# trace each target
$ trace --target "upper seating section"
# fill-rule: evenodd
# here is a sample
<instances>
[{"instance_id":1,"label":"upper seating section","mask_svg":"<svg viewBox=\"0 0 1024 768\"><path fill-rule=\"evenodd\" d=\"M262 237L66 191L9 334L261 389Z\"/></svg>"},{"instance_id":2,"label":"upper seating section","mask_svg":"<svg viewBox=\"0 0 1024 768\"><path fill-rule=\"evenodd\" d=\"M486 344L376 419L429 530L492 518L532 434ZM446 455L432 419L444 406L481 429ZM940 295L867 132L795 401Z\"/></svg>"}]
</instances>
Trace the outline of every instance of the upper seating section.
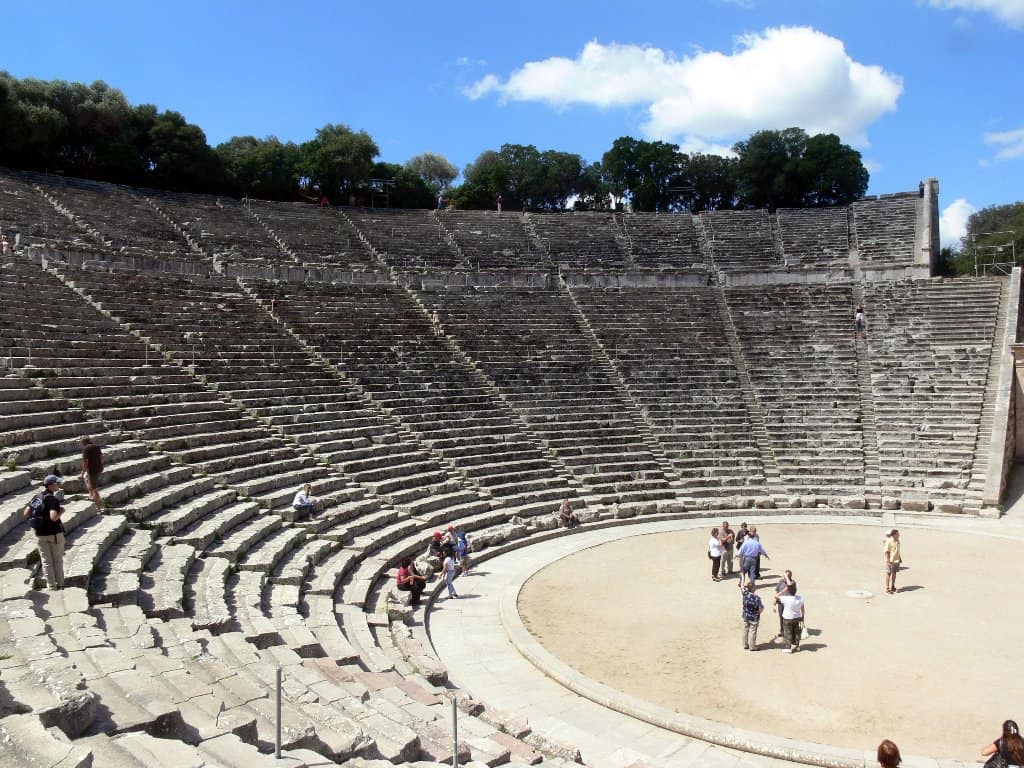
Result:
<instances>
[{"instance_id":1,"label":"upper seating section","mask_svg":"<svg viewBox=\"0 0 1024 768\"><path fill-rule=\"evenodd\" d=\"M403 269L469 267L447 240L433 212L421 210L349 208L344 211L351 222L384 257L391 266Z\"/></svg>"},{"instance_id":2,"label":"upper seating section","mask_svg":"<svg viewBox=\"0 0 1024 768\"><path fill-rule=\"evenodd\" d=\"M234 262L270 265L295 262L268 233L259 222L249 215L245 207L237 200L211 196L151 191L148 196L166 215L191 236L201 249L209 255Z\"/></svg>"},{"instance_id":3,"label":"upper seating section","mask_svg":"<svg viewBox=\"0 0 1024 768\"><path fill-rule=\"evenodd\" d=\"M871 356L871 370L877 425L881 482L892 489L923 488L966 488L971 479L975 445L979 431L1000 296L1000 280L991 279L947 281L917 281L878 283L866 287L864 301L868 320L867 341Z\"/></svg>"},{"instance_id":4,"label":"upper seating section","mask_svg":"<svg viewBox=\"0 0 1024 768\"><path fill-rule=\"evenodd\" d=\"M349 222L334 209L303 203L290 203L249 201L250 210L268 227L303 264L359 270L373 270L376 266L369 249Z\"/></svg>"},{"instance_id":5,"label":"upper seating section","mask_svg":"<svg viewBox=\"0 0 1024 768\"><path fill-rule=\"evenodd\" d=\"M786 285L770 287L726 289L726 297L754 389L764 414L765 424L783 482L794 485L827 488L864 486L864 462L859 387L856 371L857 359L850 319L853 298L850 284L819 286Z\"/></svg>"},{"instance_id":6,"label":"upper seating section","mask_svg":"<svg viewBox=\"0 0 1024 768\"><path fill-rule=\"evenodd\" d=\"M581 308L625 380L632 395L644 411L668 457L688 488L727 489L764 484L761 456L751 433L751 425L719 311L712 288L646 289L626 288L618 289L578 289L574 291Z\"/></svg>"},{"instance_id":7,"label":"upper seating section","mask_svg":"<svg viewBox=\"0 0 1024 768\"><path fill-rule=\"evenodd\" d=\"M700 216L711 251L715 268L719 270L766 270L777 269L783 266L782 259L775 246L771 217L767 210L738 211L718 211L702 212Z\"/></svg>"},{"instance_id":8,"label":"upper seating section","mask_svg":"<svg viewBox=\"0 0 1024 768\"><path fill-rule=\"evenodd\" d=\"M847 265L850 247L849 236L848 209L843 207L832 208L778 209L777 214L785 264L791 267L826 267Z\"/></svg>"},{"instance_id":9,"label":"upper seating section","mask_svg":"<svg viewBox=\"0 0 1024 768\"><path fill-rule=\"evenodd\" d=\"M473 368L455 356L443 336L436 336L426 315L401 287L385 285L358 286L317 284L276 286L264 281L253 283L260 297L279 296L281 318L354 378L383 407L475 482L486 487L492 498L524 502L553 501L565 493L564 468L558 468L545 456L535 436L525 434L522 424L500 399L496 399Z\"/></svg>"},{"instance_id":10,"label":"upper seating section","mask_svg":"<svg viewBox=\"0 0 1024 768\"><path fill-rule=\"evenodd\" d=\"M445 330L471 358L479 361L481 369L495 384L503 397L572 472L591 494L630 500L671 496L663 470L634 424L635 410L597 355L567 296L559 292L543 290L477 288L422 293L426 305L439 308Z\"/></svg>"},{"instance_id":11,"label":"upper seating section","mask_svg":"<svg viewBox=\"0 0 1024 768\"><path fill-rule=\"evenodd\" d=\"M439 219L466 258L475 269L531 268L546 264L547 260L537 246L529 239L521 213L500 213L489 211L461 211L448 209L438 214Z\"/></svg>"},{"instance_id":12,"label":"upper seating section","mask_svg":"<svg viewBox=\"0 0 1024 768\"><path fill-rule=\"evenodd\" d=\"M868 263L903 265L915 262L916 226L920 196L912 193L902 193L857 201L852 204L858 250L861 259Z\"/></svg>"},{"instance_id":13,"label":"upper seating section","mask_svg":"<svg viewBox=\"0 0 1024 768\"><path fill-rule=\"evenodd\" d=\"M702 270L706 268L692 216L687 213L636 213L621 215L621 221L635 266L643 268Z\"/></svg>"},{"instance_id":14,"label":"upper seating section","mask_svg":"<svg viewBox=\"0 0 1024 768\"><path fill-rule=\"evenodd\" d=\"M122 255L145 255L185 260L196 258L185 239L140 195L130 188L92 181L48 176L37 178L37 182L45 194L79 218L98 233L107 247Z\"/></svg>"},{"instance_id":15,"label":"upper seating section","mask_svg":"<svg viewBox=\"0 0 1024 768\"><path fill-rule=\"evenodd\" d=\"M601 212L550 213L531 213L526 215L526 220L533 229L553 262L574 269L595 268L623 269L627 266L625 253L620 242L621 233L611 213Z\"/></svg>"},{"instance_id":16,"label":"upper seating section","mask_svg":"<svg viewBox=\"0 0 1024 768\"><path fill-rule=\"evenodd\" d=\"M6 172L0 174L0 226L13 245L16 236L23 247L28 244L59 245L98 249L99 245L95 239L69 217L59 212L34 186L33 179L41 177Z\"/></svg>"}]
</instances>

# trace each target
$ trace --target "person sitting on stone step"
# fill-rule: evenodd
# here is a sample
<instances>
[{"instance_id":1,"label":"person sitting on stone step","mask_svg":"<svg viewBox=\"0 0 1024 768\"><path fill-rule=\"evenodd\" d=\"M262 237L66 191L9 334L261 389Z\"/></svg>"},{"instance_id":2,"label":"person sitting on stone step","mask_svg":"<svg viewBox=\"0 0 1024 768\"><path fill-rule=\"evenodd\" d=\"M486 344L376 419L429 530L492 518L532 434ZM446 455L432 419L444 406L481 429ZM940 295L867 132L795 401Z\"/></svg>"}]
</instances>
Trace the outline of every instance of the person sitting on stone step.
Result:
<instances>
[{"instance_id":1,"label":"person sitting on stone step","mask_svg":"<svg viewBox=\"0 0 1024 768\"><path fill-rule=\"evenodd\" d=\"M311 495L311 483L306 483L300 491L295 495L292 506L297 511L309 515L317 513L320 509L320 500Z\"/></svg>"}]
</instances>

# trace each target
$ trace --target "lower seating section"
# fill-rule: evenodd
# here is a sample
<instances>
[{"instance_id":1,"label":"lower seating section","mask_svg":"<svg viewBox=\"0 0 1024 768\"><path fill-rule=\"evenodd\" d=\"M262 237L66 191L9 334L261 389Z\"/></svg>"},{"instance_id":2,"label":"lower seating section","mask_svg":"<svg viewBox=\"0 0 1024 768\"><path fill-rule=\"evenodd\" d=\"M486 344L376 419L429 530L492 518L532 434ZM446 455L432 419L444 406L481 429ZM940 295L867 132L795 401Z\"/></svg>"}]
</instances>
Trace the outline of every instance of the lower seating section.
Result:
<instances>
[{"instance_id":1,"label":"lower seating section","mask_svg":"<svg viewBox=\"0 0 1024 768\"><path fill-rule=\"evenodd\" d=\"M900 265L912 263L917 259L914 251L919 200L918 194L902 193L855 201L850 208L853 214L857 246L861 260L867 264Z\"/></svg>"},{"instance_id":2,"label":"lower seating section","mask_svg":"<svg viewBox=\"0 0 1024 768\"><path fill-rule=\"evenodd\" d=\"M22 246L32 244L68 247L86 247L95 249L99 246L96 240L70 218L60 212L33 186L34 180L43 177L0 171L0 227L13 246L16 241Z\"/></svg>"},{"instance_id":3,"label":"lower seating section","mask_svg":"<svg viewBox=\"0 0 1024 768\"><path fill-rule=\"evenodd\" d=\"M966 488L971 480L976 442L979 436L996 319L999 308L1001 281L994 279L896 282L868 286L863 297L870 324L867 333L878 434L881 482L895 489Z\"/></svg>"},{"instance_id":4,"label":"lower seating section","mask_svg":"<svg viewBox=\"0 0 1024 768\"><path fill-rule=\"evenodd\" d=\"M848 265L850 248L849 235L848 208L843 207L832 208L778 209L777 214L785 265L793 267L843 267Z\"/></svg>"},{"instance_id":5,"label":"lower seating section","mask_svg":"<svg viewBox=\"0 0 1024 768\"><path fill-rule=\"evenodd\" d=\"M621 269L626 266L625 254L620 241L621 235L612 213L582 212L552 214L532 213L526 215L526 219L545 248L551 260L557 264L570 268L602 268Z\"/></svg>"},{"instance_id":6,"label":"lower seating section","mask_svg":"<svg viewBox=\"0 0 1024 768\"><path fill-rule=\"evenodd\" d=\"M336 209L311 205L307 203L289 203L250 201L250 209L286 246L303 264L347 269L368 270L375 268L375 263L369 249L345 217L339 215Z\"/></svg>"},{"instance_id":7,"label":"lower seating section","mask_svg":"<svg viewBox=\"0 0 1024 768\"><path fill-rule=\"evenodd\" d=\"M481 288L422 294L425 304L440 308L445 330L494 383L505 400L518 412L592 495L618 495L623 499L670 496L667 479L638 426L639 417L589 343L566 295L555 291Z\"/></svg>"},{"instance_id":8,"label":"lower seating section","mask_svg":"<svg viewBox=\"0 0 1024 768\"><path fill-rule=\"evenodd\" d=\"M715 268L721 270L766 270L777 269L782 266L782 259L775 246L771 217L767 210L748 211L719 211L701 212L700 216L711 251Z\"/></svg>"},{"instance_id":9,"label":"lower seating section","mask_svg":"<svg viewBox=\"0 0 1024 768\"><path fill-rule=\"evenodd\" d=\"M346 208L343 213L348 219L386 259L391 266L402 268L442 268L460 266L468 266L447 241L438 221L430 211L421 210Z\"/></svg>"},{"instance_id":10,"label":"lower seating section","mask_svg":"<svg viewBox=\"0 0 1024 768\"><path fill-rule=\"evenodd\" d=\"M854 303L850 284L815 286L789 285L768 287L726 289L726 298L754 389L763 411L766 428L783 483L820 488L864 486L864 460L856 352L848 314Z\"/></svg>"},{"instance_id":11,"label":"lower seating section","mask_svg":"<svg viewBox=\"0 0 1024 768\"><path fill-rule=\"evenodd\" d=\"M277 285L265 282L253 284L258 296L280 295L282 321L316 346L364 388L382 408L413 430L418 437L489 494L493 504L502 506L539 505L550 510L566 492L566 470L555 465L532 436L523 435L524 424L487 388L486 383L468 364L455 357L444 336L435 336L429 318L404 290L393 286Z\"/></svg>"},{"instance_id":12,"label":"lower seating section","mask_svg":"<svg viewBox=\"0 0 1024 768\"><path fill-rule=\"evenodd\" d=\"M760 452L751 437L751 427L721 318L711 288L672 289L574 289L578 302L650 423L654 425L667 456L689 490L704 488L718 492L749 486L762 486L764 482Z\"/></svg>"},{"instance_id":13,"label":"lower seating section","mask_svg":"<svg viewBox=\"0 0 1024 768\"><path fill-rule=\"evenodd\" d=\"M182 229L203 252L229 262L275 265L294 261L269 234L258 221L249 215L245 207L238 200L204 195L151 192L148 197L166 215Z\"/></svg>"},{"instance_id":14,"label":"lower seating section","mask_svg":"<svg viewBox=\"0 0 1024 768\"><path fill-rule=\"evenodd\" d=\"M37 181L45 194L80 218L96 231L108 247L119 254L153 256L185 260L195 258L186 242L171 225L134 190L117 185L73 179L63 179L56 177L46 177Z\"/></svg>"},{"instance_id":15,"label":"lower seating section","mask_svg":"<svg viewBox=\"0 0 1024 768\"><path fill-rule=\"evenodd\" d=\"M468 211L446 210L438 213L438 217L472 267L479 269L512 268L527 268L539 266L547 261L538 247L532 243L525 228L522 216L517 213L500 213L489 211Z\"/></svg>"},{"instance_id":16,"label":"lower seating section","mask_svg":"<svg viewBox=\"0 0 1024 768\"><path fill-rule=\"evenodd\" d=\"M620 218L635 265L641 268L693 269L702 270L706 268L692 216L687 213L635 213L622 214Z\"/></svg>"}]
</instances>

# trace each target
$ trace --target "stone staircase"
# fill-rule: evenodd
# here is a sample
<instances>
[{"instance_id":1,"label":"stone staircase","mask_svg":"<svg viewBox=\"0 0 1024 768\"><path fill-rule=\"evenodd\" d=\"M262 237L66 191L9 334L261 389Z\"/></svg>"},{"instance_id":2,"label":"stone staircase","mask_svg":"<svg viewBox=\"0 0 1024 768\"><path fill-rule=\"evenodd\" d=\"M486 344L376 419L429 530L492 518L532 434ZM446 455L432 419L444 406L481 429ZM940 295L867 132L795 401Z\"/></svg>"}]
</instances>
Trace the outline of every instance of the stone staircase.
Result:
<instances>
[{"instance_id":1,"label":"stone staircase","mask_svg":"<svg viewBox=\"0 0 1024 768\"><path fill-rule=\"evenodd\" d=\"M745 406L750 419L752 436L759 449L763 464L763 470L768 487L781 491L781 479L770 439L766 430L764 415L748 371L728 302L722 289L717 287L714 291L714 299L723 321L730 352L739 378Z\"/></svg>"},{"instance_id":2,"label":"stone staircase","mask_svg":"<svg viewBox=\"0 0 1024 768\"><path fill-rule=\"evenodd\" d=\"M965 492L964 511L977 514L981 511L983 495L988 472L994 468L989 467L989 452L993 428L993 421L1000 371L1000 359L1006 345L1012 342L1006 338L1006 320L1009 309L1010 279L1002 279L1001 283L998 312L995 318L992 346L984 397L975 447L970 482Z\"/></svg>"},{"instance_id":3,"label":"stone staircase","mask_svg":"<svg viewBox=\"0 0 1024 768\"><path fill-rule=\"evenodd\" d=\"M863 340L857 339L855 343L857 355L856 372L860 396L861 421L864 461L864 473L866 494L879 493L879 466L877 433L871 375L871 369L868 346ZM863 304L864 298L862 285L858 282L853 282L852 289L855 304Z\"/></svg>"}]
</instances>

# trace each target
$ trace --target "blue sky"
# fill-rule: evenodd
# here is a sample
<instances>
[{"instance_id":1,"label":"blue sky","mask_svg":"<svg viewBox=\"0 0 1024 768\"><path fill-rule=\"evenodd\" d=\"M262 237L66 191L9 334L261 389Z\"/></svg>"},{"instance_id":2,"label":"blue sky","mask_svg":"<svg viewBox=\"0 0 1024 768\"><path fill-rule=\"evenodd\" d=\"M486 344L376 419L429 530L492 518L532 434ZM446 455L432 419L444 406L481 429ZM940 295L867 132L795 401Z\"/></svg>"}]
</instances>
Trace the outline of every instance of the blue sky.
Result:
<instances>
[{"instance_id":1,"label":"blue sky","mask_svg":"<svg viewBox=\"0 0 1024 768\"><path fill-rule=\"evenodd\" d=\"M921 177L939 177L947 242L972 209L1022 199L1024 170L1024 0L684 0L637 3L567 0L534 3L428 2L283 4L264 2L82 2L5 0L0 45L0 67L17 76L82 81L105 80L133 101L179 111L205 130L211 145L245 133L301 142L328 121L367 131L377 141L383 161L400 162L426 150L443 154L459 167L507 141L578 153L593 162L621 135L673 141L690 150L723 151L755 129L794 126L834 132L861 151L871 174L870 194L913 189Z\"/></svg>"}]
</instances>

